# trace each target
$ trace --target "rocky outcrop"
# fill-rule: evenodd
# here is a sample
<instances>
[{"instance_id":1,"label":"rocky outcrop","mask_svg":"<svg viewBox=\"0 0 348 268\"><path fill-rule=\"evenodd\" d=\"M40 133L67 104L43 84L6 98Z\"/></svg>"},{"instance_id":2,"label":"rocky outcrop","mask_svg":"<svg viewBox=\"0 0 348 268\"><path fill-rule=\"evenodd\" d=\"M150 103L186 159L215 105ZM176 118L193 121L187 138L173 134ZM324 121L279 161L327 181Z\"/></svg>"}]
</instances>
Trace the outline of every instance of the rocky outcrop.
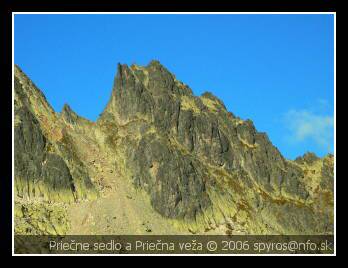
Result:
<instances>
[{"instance_id":1,"label":"rocky outcrop","mask_svg":"<svg viewBox=\"0 0 348 268\"><path fill-rule=\"evenodd\" d=\"M228 111L221 100L208 92L200 96L194 96L192 90L180 81L156 60L145 66L119 64L110 100L97 122L93 123L80 117L66 105L60 115L55 114L48 104L42 106L56 119L49 122L57 122L58 136L45 128L44 123L38 114L29 110L40 106L24 99L21 103L28 103L28 113L17 109L18 118L26 118L27 126L21 122L16 131L18 157L16 169L24 171L17 176L25 179L38 177L49 185L63 185L73 193L77 192L76 180L85 189L93 189L93 184L88 178L86 163L79 143L81 139L88 139L88 143L106 152L110 161L114 163L115 169L121 170L124 178L131 181L136 189L147 192L153 208L164 217L174 220L192 232L201 232L225 226L230 230L238 230L244 233L263 234L320 234L333 232L333 156L322 159L308 155L293 162L284 158L265 133L261 133L256 130L251 120L243 120ZM46 178L40 166L48 156L46 143L53 144L54 153L48 162L49 167L60 166L59 183L53 181L58 176L48 171ZM26 158L22 152L26 152L32 154ZM28 169L33 164L36 168ZM25 148L31 146L36 148Z\"/></svg>"},{"instance_id":2,"label":"rocky outcrop","mask_svg":"<svg viewBox=\"0 0 348 268\"><path fill-rule=\"evenodd\" d=\"M312 164L319 159L319 157L315 155L315 154L311 152L308 152L306 153L302 156L297 157L295 160L296 163L302 164L309 163L307 164Z\"/></svg>"},{"instance_id":3,"label":"rocky outcrop","mask_svg":"<svg viewBox=\"0 0 348 268\"><path fill-rule=\"evenodd\" d=\"M24 200L37 199L45 201L57 201L72 202L78 199L87 198L88 192L94 192L94 187L82 162L76 155L70 143L69 134L63 122L50 106L43 95L16 65L15 70L14 85L15 101L14 105L15 113L14 131L15 187L15 194Z\"/></svg>"}]
</instances>

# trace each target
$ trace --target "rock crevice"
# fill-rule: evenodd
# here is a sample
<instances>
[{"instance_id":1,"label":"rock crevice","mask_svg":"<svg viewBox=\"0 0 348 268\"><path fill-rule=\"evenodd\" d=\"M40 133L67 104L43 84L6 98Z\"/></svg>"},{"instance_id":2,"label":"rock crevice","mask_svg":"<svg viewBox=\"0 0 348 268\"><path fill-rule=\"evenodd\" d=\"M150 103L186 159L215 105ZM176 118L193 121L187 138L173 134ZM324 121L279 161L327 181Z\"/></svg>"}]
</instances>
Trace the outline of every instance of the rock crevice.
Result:
<instances>
[{"instance_id":1,"label":"rock crevice","mask_svg":"<svg viewBox=\"0 0 348 268\"><path fill-rule=\"evenodd\" d=\"M265 133L258 132L251 120L242 120L228 111L222 101L208 92L199 97L194 96L191 89L180 81L156 60L145 66L118 64L117 71L110 100L96 123L81 118L66 104L60 114L56 114L46 101L42 93L36 93L39 97L35 98L27 92L40 92L19 69L15 73L15 176L17 195L22 197L26 191L31 199L34 192L41 192L34 186L25 186L27 181L34 185L36 180L43 181L52 194L61 189L70 194L74 200L88 197L95 190L95 185L88 172L85 149L81 145L83 140L98 150L103 150L111 162L122 168L122 176L133 183L135 188L146 192L155 211L164 217L178 222L193 232L215 229L221 226L236 226L245 233L260 234L315 234L332 233L333 226L333 155L321 159L308 154L293 161L286 160L270 141Z\"/></svg>"}]
</instances>

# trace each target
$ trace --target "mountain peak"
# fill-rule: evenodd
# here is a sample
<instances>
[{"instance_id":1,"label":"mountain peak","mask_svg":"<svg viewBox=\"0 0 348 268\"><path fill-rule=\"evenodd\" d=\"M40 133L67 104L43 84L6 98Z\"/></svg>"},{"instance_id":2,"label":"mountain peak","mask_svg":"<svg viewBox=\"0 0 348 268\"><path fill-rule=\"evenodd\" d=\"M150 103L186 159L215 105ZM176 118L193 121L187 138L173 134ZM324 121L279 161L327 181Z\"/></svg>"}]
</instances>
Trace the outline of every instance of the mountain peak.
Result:
<instances>
[{"instance_id":1,"label":"mountain peak","mask_svg":"<svg viewBox=\"0 0 348 268\"><path fill-rule=\"evenodd\" d=\"M65 103L62 109L61 114L62 118L66 119L69 123L75 122L78 117L78 116L67 103Z\"/></svg>"},{"instance_id":2,"label":"mountain peak","mask_svg":"<svg viewBox=\"0 0 348 268\"><path fill-rule=\"evenodd\" d=\"M145 67L134 65L118 64L112 96L102 115L95 124L85 123L66 103L59 117L44 112L43 100L27 92L37 90L32 84L15 82L16 93L26 91L27 106L15 105L16 124L15 129L15 170L21 172L15 180L19 192L16 198L20 199L25 193L34 200L42 192L41 185L47 185L50 195L44 197L50 201L54 192L61 196L60 188L73 200L89 198L87 189L98 189L107 199L101 198L97 209L87 211L102 221L106 218L103 213L110 213L118 219L135 219L134 215L123 215L132 211L108 209L120 200L146 219L145 211L151 211L184 226L189 232L219 231L223 225L228 232L236 232L250 234L321 234L333 232L332 202L333 198L333 159L327 158L324 162L319 158L313 165L301 164L285 159L264 133L259 133L250 119L243 121L229 113L221 101L211 93L205 93L199 97L193 95L189 87L175 79L173 75L156 60ZM144 202L135 207L136 197L128 204L128 196L131 191L145 193L150 207L142 211ZM137 220L131 223L136 225L133 230L142 226ZM99 233L105 233L109 229L98 229ZM305 157L313 160L313 154ZM79 209L84 204L76 204ZM32 164L34 158L35 169Z\"/></svg>"},{"instance_id":3,"label":"mountain peak","mask_svg":"<svg viewBox=\"0 0 348 268\"><path fill-rule=\"evenodd\" d=\"M148 67L165 67L159 62L161 61L157 60L153 59L154 60L151 60L147 66Z\"/></svg>"},{"instance_id":4,"label":"mountain peak","mask_svg":"<svg viewBox=\"0 0 348 268\"><path fill-rule=\"evenodd\" d=\"M184 95L189 96L193 96L192 90L186 85L176 79L174 75L170 72L157 60L153 60L146 66L141 66L133 63L130 67L126 64L117 63L117 72L114 80L114 84L111 96L107 106L102 114L112 114L118 118L129 117L130 114L144 113L151 117L154 106L155 98L160 97L167 97L169 101L174 101Z\"/></svg>"},{"instance_id":5,"label":"mountain peak","mask_svg":"<svg viewBox=\"0 0 348 268\"><path fill-rule=\"evenodd\" d=\"M295 159L295 162L300 163L306 163L311 164L320 159L315 153L311 152L306 152L304 155L300 156Z\"/></svg>"},{"instance_id":6,"label":"mountain peak","mask_svg":"<svg viewBox=\"0 0 348 268\"><path fill-rule=\"evenodd\" d=\"M73 112L73 111L69 105L68 103L65 103L62 109L62 113L63 111L68 112L70 113Z\"/></svg>"}]
</instances>

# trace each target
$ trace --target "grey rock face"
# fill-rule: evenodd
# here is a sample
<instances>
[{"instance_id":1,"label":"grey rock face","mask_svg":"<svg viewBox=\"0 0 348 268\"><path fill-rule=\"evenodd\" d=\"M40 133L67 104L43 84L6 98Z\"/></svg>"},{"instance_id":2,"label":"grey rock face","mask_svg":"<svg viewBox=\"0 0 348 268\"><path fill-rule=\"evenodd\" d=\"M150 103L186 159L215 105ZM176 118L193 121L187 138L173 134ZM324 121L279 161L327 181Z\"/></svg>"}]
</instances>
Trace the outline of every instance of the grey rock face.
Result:
<instances>
[{"instance_id":1,"label":"grey rock face","mask_svg":"<svg viewBox=\"0 0 348 268\"><path fill-rule=\"evenodd\" d=\"M76 124L79 118L79 116L72 110L68 104L65 104L63 107L61 115L62 115L62 119L63 117L68 123L72 124Z\"/></svg>"},{"instance_id":2,"label":"grey rock face","mask_svg":"<svg viewBox=\"0 0 348 268\"><path fill-rule=\"evenodd\" d=\"M134 170L134 182L136 186L146 189L150 194L154 208L166 217L194 218L197 213L202 209L207 207L210 202L205 192L205 188L204 175L199 168L199 163L195 163L191 157L186 156L179 151L172 151L165 141L157 137L149 135L140 140L138 148L134 151L129 151L129 158L130 164Z\"/></svg>"},{"instance_id":3,"label":"grey rock face","mask_svg":"<svg viewBox=\"0 0 348 268\"><path fill-rule=\"evenodd\" d=\"M44 98L24 76L18 73L19 80L15 83L16 94L15 113L15 157L16 181L19 196L25 192L40 191L38 187L27 186L27 181L43 181L51 195L61 189L74 198L85 198L94 186L89 177L84 161L77 152L81 138L106 151L110 162L122 170L125 177L131 180L136 188L147 192L154 209L163 216L181 222L192 230L209 230L222 226L238 226L244 233L263 234L318 234L333 232L333 156L321 159L309 154L292 162L284 158L265 133L258 132L251 120L242 120L227 110L222 101L209 92L194 97L191 89L179 80L157 61L152 61L146 66L128 65L118 65L111 97L105 109L95 124L78 116L67 104L60 115L56 114Z\"/></svg>"},{"instance_id":4,"label":"grey rock face","mask_svg":"<svg viewBox=\"0 0 348 268\"><path fill-rule=\"evenodd\" d=\"M14 139L15 192L19 197L29 199L37 198L48 201L66 201L70 202L85 196L86 189L94 189L82 162L77 159L72 159L73 152L68 144L64 143L66 136L60 128L52 129L51 122L47 118L53 119L55 115L41 93L16 66L16 74L14 83L15 97L15 116ZM42 121L47 122L47 127L52 131L51 135L61 136L61 140L55 140L47 133L48 129L43 129ZM45 112L39 105L43 102L47 109ZM38 104L34 103L35 100L40 100ZM42 110L43 114L35 113Z\"/></svg>"},{"instance_id":5,"label":"grey rock face","mask_svg":"<svg viewBox=\"0 0 348 268\"><path fill-rule=\"evenodd\" d=\"M308 152L306 153L302 156L296 158L295 161L296 162L302 164L306 163L308 164L312 164L316 161L319 160L319 157L315 155L315 154L311 152Z\"/></svg>"},{"instance_id":6,"label":"grey rock face","mask_svg":"<svg viewBox=\"0 0 348 268\"><path fill-rule=\"evenodd\" d=\"M196 219L198 214L204 214L218 205L212 196L217 192L228 206L234 207L238 200L248 204L250 225L258 225L262 229L266 223L277 232L301 233L305 230L319 233L327 229L326 225L318 225L317 213L307 204L311 198L303 180L304 174L302 169L293 163L284 159L278 150L269 140L266 134L257 132L251 120L243 121L227 111L223 103L209 92L199 97L195 97L187 86L180 82L157 61L153 61L146 67L119 65L111 99L103 114L109 114L123 126L130 122L141 122L143 129L153 129L149 132L133 130L134 139L130 136L124 141L127 145L126 165L131 172L135 185L146 190L150 195L154 208L165 217ZM224 179L224 185L217 187L216 172ZM275 217L269 222L269 214L275 215L281 213L283 217ZM267 209L267 218L257 217ZM102 124L107 120L103 116L98 120ZM310 161L314 158L309 155L304 161ZM258 195L261 190L264 197ZM233 184L237 189L230 188ZM243 188L241 192L237 188Z\"/></svg>"},{"instance_id":7,"label":"grey rock face","mask_svg":"<svg viewBox=\"0 0 348 268\"><path fill-rule=\"evenodd\" d=\"M331 192L334 187L334 169L333 165L334 157L333 155L328 155L323 161L323 166L321 172L322 181L321 182L321 187Z\"/></svg>"}]
</instances>

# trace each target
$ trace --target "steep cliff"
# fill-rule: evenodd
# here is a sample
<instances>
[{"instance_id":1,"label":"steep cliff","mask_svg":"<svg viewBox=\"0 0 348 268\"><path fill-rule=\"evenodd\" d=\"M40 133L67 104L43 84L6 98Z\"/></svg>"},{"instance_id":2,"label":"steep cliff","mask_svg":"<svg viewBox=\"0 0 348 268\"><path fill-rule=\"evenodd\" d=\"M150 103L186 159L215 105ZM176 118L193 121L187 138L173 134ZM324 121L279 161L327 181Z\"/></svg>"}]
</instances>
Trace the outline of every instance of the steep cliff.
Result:
<instances>
[{"instance_id":1,"label":"steep cliff","mask_svg":"<svg viewBox=\"0 0 348 268\"><path fill-rule=\"evenodd\" d=\"M110 99L99 119L95 123L79 117L67 104L59 115L53 111L42 94L16 66L15 75L15 183L17 200L35 200L39 197L47 201L79 204L84 199L92 199L108 190L114 190L129 183L134 191L144 193L149 200L149 213L159 214L158 226L175 225L174 229L199 233L209 232L267 234L321 234L333 232L333 155L321 159L309 154L292 161L285 159L264 133L257 132L251 120L242 120L228 111L221 100L208 92L200 96L194 96L191 89L179 80L157 61L152 61L146 66L129 66L119 64ZM143 218L142 210L132 205ZM116 204L120 194L114 196ZM117 227L111 232L118 233ZM114 180L117 176L123 180Z\"/></svg>"}]
</instances>

